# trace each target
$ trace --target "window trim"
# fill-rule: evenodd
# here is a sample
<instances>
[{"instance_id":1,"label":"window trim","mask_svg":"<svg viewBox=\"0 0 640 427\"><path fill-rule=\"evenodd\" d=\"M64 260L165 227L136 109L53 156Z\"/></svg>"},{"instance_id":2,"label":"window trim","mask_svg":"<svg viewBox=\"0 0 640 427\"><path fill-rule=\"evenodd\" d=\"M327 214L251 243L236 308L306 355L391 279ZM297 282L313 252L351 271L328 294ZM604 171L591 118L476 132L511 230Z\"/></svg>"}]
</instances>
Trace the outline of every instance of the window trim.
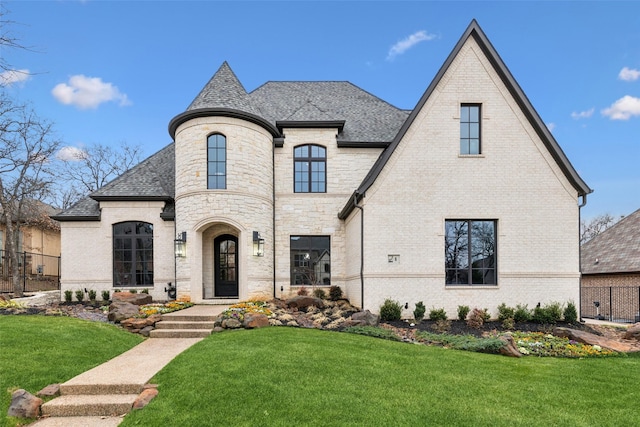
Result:
<instances>
[{"instance_id":1,"label":"window trim","mask_svg":"<svg viewBox=\"0 0 640 427\"><path fill-rule=\"evenodd\" d=\"M219 132L215 132L207 135L207 183L206 185L208 190L223 190L227 189L227 145L228 141L225 135ZM220 148L216 142L216 147L211 147L211 137L222 137L224 141L224 160L210 160L210 149L219 150ZM212 173L212 164L218 165L219 163L224 165L224 174ZM224 186L217 186L217 182L219 177L224 177ZM216 186L212 187L210 184L210 178L216 177Z\"/></svg>"},{"instance_id":2,"label":"window trim","mask_svg":"<svg viewBox=\"0 0 640 427\"><path fill-rule=\"evenodd\" d=\"M459 113L460 117L459 122L460 127L459 140L459 155L463 157L477 157L483 155L482 136L482 115L483 111L481 103L461 103ZM462 125L465 124L469 125L477 123L478 129L477 143L478 145L477 152L471 152L471 141L477 138L471 138L469 131L469 136L463 138L461 130L462 130ZM476 122L471 120L463 122L463 118L462 109L465 107L478 107L478 121ZM468 153L463 153L462 146L463 139L466 140L467 149Z\"/></svg>"},{"instance_id":3,"label":"window trim","mask_svg":"<svg viewBox=\"0 0 640 427\"><path fill-rule=\"evenodd\" d=\"M498 219L445 219L444 239L445 259L444 265L445 283L445 287L458 287L462 286L477 287L489 287L494 288L498 286ZM472 246L473 234L469 231L474 229L471 224L475 222L490 222L493 226L493 250L492 254L493 258L493 267L488 267L474 268L474 264L472 250L473 252L473 244ZM448 267L449 258L448 260L449 251L447 241L449 236L447 226L453 222L463 222L467 224L466 257L468 264L465 268ZM493 283L478 283L474 283L473 271L493 272ZM467 279L467 283L449 283L449 271L466 271ZM482 273L484 278L486 273Z\"/></svg>"},{"instance_id":4,"label":"window trim","mask_svg":"<svg viewBox=\"0 0 640 427\"><path fill-rule=\"evenodd\" d=\"M327 193L327 147L317 144L304 144L293 147L293 187L294 193ZM306 181L300 181L300 184L305 184L306 189L298 190L297 171L297 164L306 162L307 172ZM323 164L322 181L313 181L313 176L314 172L313 167L314 162L316 164ZM323 150L324 157L313 157L312 151L314 146ZM306 157L296 157L296 150L301 148L306 148L308 153ZM313 191L313 183L323 183L323 191Z\"/></svg>"}]
</instances>

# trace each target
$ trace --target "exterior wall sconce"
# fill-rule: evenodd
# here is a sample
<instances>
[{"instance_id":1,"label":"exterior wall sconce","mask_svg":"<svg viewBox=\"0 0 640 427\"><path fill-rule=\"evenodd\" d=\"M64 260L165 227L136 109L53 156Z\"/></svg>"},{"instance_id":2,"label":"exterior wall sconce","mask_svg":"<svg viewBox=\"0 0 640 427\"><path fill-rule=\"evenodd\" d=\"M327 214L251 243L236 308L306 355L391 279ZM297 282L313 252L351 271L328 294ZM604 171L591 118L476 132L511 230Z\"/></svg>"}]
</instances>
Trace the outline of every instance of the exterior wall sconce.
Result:
<instances>
[{"instance_id":1,"label":"exterior wall sconce","mask_svg":"<svg viewBox=\"0 0 640 427\"><path fill-rule=\"evenodd\" d=\"M253 255L256 256L260 257L264 256L264 239L259 235L261 234L257 231L253 231Z\"/></svg>"},{"instance_id":2,"label":"exterior wall sconce","mask_svg":"<svg viewBox=\"0 0 640 427\"><path fill-rule=\"evenodd\" d=\"M177 237L174 242L175 256L176 257L182 258L186 257L186 248L187 234L185 230L177 235Z\"/></svg>"}]
</instances>

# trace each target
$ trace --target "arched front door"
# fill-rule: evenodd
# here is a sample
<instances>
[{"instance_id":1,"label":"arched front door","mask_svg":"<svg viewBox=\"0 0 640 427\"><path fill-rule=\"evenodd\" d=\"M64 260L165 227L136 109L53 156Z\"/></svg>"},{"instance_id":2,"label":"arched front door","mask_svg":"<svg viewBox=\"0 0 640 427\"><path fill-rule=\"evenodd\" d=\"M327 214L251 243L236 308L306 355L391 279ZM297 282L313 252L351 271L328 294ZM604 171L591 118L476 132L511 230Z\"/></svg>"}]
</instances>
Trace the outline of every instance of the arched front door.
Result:
<instances>
[{"instance_id":1,"label":"arched front door","mask_svg":"<svg viewBox=\"0 0 640 427\"><path fill-rule=\"evenodd\" d=\"M215 297L239 297L238 284L238 264L237 237L226 234L215 238L214 243L214 289Z\"/></svg>"}]
</instances>

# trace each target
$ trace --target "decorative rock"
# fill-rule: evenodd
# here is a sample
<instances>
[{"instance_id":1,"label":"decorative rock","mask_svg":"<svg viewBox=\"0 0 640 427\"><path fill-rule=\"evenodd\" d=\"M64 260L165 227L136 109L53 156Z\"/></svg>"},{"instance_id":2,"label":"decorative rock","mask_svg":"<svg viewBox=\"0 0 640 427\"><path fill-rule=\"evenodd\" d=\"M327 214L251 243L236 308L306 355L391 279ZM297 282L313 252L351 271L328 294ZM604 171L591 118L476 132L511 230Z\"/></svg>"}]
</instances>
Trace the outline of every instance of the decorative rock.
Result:
<instances>
[{"instance_id":1,"label":"decorative rock","mask_svg":"<svg viewBox=\"0 0 640 427\"><path fill-rule=\"evenodd\" d=\"M624 339L631 340L635 340L640 341L640 323L635 323L635 324L629 327L625 333L623 337Z\"/></svg>"},{"instance_id":2,"label":"decorative rock","mask_svg":"<svg viewBox=\"0 0 640 427\"><path fill-rule=\"evenodd\" d=\"M318 308L324 308L324 304L323 300L312 296L307 296L301 295L292 298L286 301L286 305L291 308L296 308L299 310L306 310L309 306L314 306Z\"/></svg>"},{"instance_id":3,"label":"decorative rock","mask_svg":"<svg viewBox=\"0 0 640 427\"><path fill-rule=\"evenodd\" d=\"M140 330L148 326L147 321L147 319L143 318L129 318L121 321L121 326L122 326L128 329L135 330Z\"/></svg>"},{"instance_id":4,"label":"decorative rock","mask_svg":"<svg viewBox=\"0 0 640 427\"><path fill-rule=\"evenodd\" d=\"M118 323L124 320L138 315L139 310L138 306L127 302L119 301L114 301L109 307L108 320Z\"/></svg>"},{"instance_id":5,"label":"decorative rock","mask_svg":"<svg viewBox=\"0 0 640 427\"><path fill-rule=\"evenodd\" d=\"M127 302L138 306L152 303L152 299L151 295L142 293L133 293L127 291L123 292L117 292L113 293L112 298L112 302Z\"/></svg>"},{"instance_id":6,"label":"decorative rock","mask_svg":"<svg viewBox=\"0 0 640 427\"><path fill-rule=\"evenodd\" d=\"M23 418L37 418L40 414L40 407L43 403L43 400L31 394L23 389L19 389L12 393L11 403L8 410L7 416Z\"/></svg>"},{"instance_id":7,"label":"decorative rock","mask_svg":"<svg viewBox=\"0 0 640 427\"><path fill-rule=\"evenodd\" d=\"M222 327L226 329L237 329L242 327L242 323L238 320L234 318L230 318L228 319L224 319L222 322Z\"/></svg>"},{"instance_id":8,"label":"decorative rock","mask_svg":"<svg viewBox=\"0 0 640 427\"><path fill-rule=\"evenodd\" d=\"M266 315L259 313L247 313L244 317L243 327L248 329L265 327L270 325L269 319Z\"/></svg>"},{"instance_id":9,"label":"decorative rock","mask_svg":"<svg viewBox=\"0 0 640 427\"><path fill-rule=\"evenodd\" d=\"M144 389L136 399L133 404L132 409L139 409L143 408L149 404L152 399L158 395L158 388L150 387Z\"/></svg>"},{"instance_id":10,"label":"decorative rock","mask_svg":"<svg viewBox=\"0 0 640 427\"><path fill-rule=\"evenodd\" d=\"M48 396L46 397L54 396L58 396L60 393L60 385L58 384L52 384L47 386L41 390L37 393L37 396Z\"/></svg>"},{"instance_id":11,"label":"decorative rock","mask_svg":"<svg viewBox=\"0 0 640 427\"><path fill-rule=\"evenodd\" d=\"M379 316L372 313L368 310L356 313L351 316L352 321L360 322L359 325L372 326L377 326L379 323Z\"/></svg>"},{"instance_id":12,"label":"decorative rock","mask_svg":"<svg viewBox=\"0 0 640 427\"><path fill-rule=\"evenodd\" d=\"M507 356L514 357L522 357L522 355L519 351L511 334L507 332L507 334L500 336L499 339L504 342L503 347L499 349L500 354Z\"/></svg>"},{"instance_id":13,"label":"decorative rock","mask_svg":"<svg viewBox=\"0 0 640 427\"><path fill-rule=\"evenodd\" d=\"M225 329L220 326L215 326L212 331L213 332L220 332L225 331L223 330Z\"/></svg>"},{"instance_id":14,"label":"decorative rock","mask_svg":"<svg viewBox=\"0 0 640 427\"><path fill-rule=\"evenodd\" d=\"M561 327L556 327L553 331L553 335L570 339L584 344L593 345L597 345L603 348L606 348L610 350L621 352L627 352L636 351L634 346L587 332Z\"/></svg>"},{"instance_id":15,"label":"decorative rock","mask_svg":"<svg viewBox=\"0 0 640 427\"><path fill-rule=\"evenodd\" d=\"M155 329L153 326L146 326L139 331L140 335L145 336L143 337L148 337L150 336L150 332Z\"/></svg>"}]
</instances>

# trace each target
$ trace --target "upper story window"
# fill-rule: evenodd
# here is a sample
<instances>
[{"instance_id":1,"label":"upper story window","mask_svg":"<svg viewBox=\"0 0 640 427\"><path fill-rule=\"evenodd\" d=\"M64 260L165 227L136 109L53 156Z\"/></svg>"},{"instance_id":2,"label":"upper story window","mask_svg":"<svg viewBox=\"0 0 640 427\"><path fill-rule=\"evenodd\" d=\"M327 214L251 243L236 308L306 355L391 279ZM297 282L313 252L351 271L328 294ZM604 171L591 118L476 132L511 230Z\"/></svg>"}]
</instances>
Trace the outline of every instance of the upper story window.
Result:
<instances>
[{"instance_id":1,"label":"upper story window","mask_svg":"<svg viewBox=\"0 0 640 427\"><path fill-rule=\"evenodd\" d=\"M124 222L113 225L113 268L114 286L141 286L148 285L153 286L153 274L154 270L153 261L153 224L135 221Z\"/></svg>"},{"instance_id":2,"label":"upper story window","mask_svg":"<svg viewBox=\"0 0 640 427\"><path fill-rule=\"evenodd\" d=\"M497 285L496 255L497 237L496 231L497 220L445 220L445 261L446 285Z\"/></svg>"},{"instance_id":3,"label":"upper story window","mask_svg":"<svg viewBox=\"0 0 640 427\"><path fill-rule=\"evenodd\" d=\"M481 154L481 140L480 135L481 113L481 104L462 104L460 112L460 155L477 155Z\"/></svg>"},{"instance_id":4,"label":"upper story window","mask_svg":"<svg viewBox=\"0 0 640 427\"><path fill-rule=\"evenodd\" d=\"M326 192L326 148L315 145L302 145L294 148L294 192L299 193L321 193Z\"/></svg>"},{"instance_id":5,"label":"upper story window","mask_svg":"<svg viewBox=\"0 0 640 427\"><path fill-rule=\"evenodd\" d=\"M213 134L208 137L207 144L207 189L226 189L226 136L219 134Z\"/></svg>"}]
</instances>

